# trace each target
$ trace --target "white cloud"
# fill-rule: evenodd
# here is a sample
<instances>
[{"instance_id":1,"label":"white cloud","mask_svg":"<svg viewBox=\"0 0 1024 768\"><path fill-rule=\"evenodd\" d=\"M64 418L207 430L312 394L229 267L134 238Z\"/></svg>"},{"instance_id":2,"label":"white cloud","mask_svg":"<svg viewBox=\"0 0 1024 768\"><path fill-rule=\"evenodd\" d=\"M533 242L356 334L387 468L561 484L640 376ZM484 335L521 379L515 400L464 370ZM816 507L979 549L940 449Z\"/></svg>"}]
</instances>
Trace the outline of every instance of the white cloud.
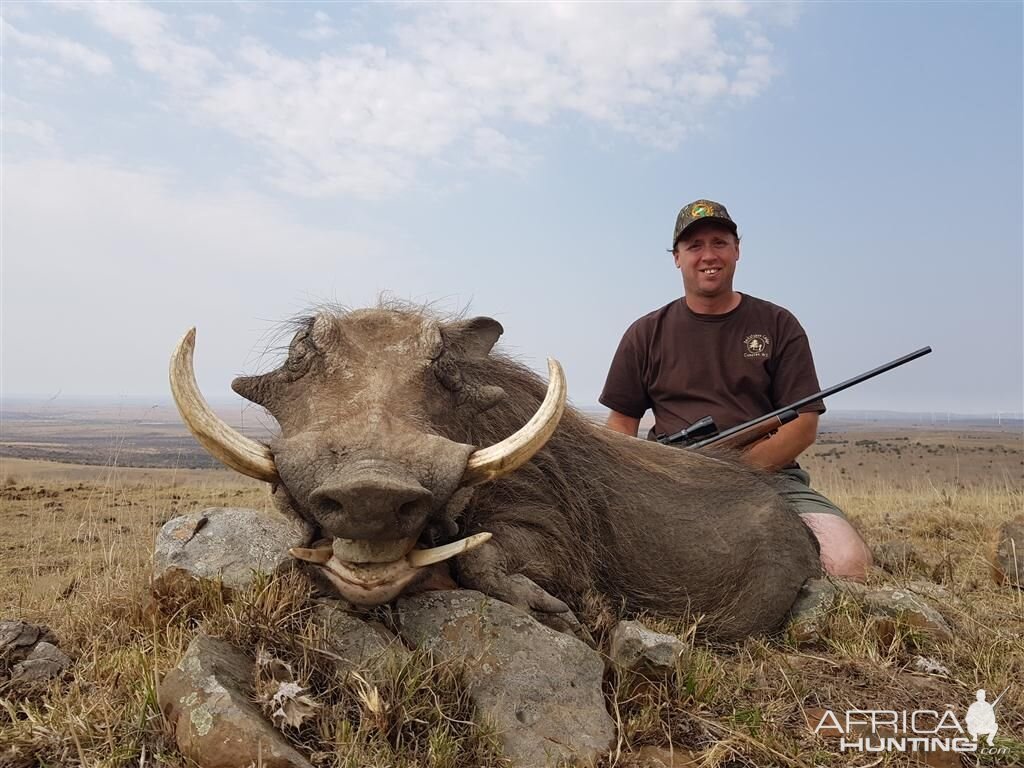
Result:
<instances>
[{"instance_id":1,"label":"white cloud","mask_svg":"<svg viewBox=\"0 0 1024 768\"><path fill-rule=\"evenodd\" d=\"M14 62L17 70L24 83L32 88L50 88L67 80L69 74L66 67L49 59L39 56L19 56Z\"/></svg>"},{"instance_id":2,"label":"white cloud","mask_svg":"<svg viewBox=\"0 0 1024 768\"><path fill-rule=\"evenodd\" d=\"M524 173L536 160L521 142L514 141L494 128L484 126L477 129L472 136L473 157L480 165L520 174Z\"/></svg>"},{"instance_id":3,"label":"white cloud","mask_svg":"<svg viewBox=\"0 0 1024 768\"><path fill-rule=\"evenodd\" d=\"M16 117L12 117L8 115L3 115L0 130L4 134L10 136L19 136L30 140L44 147L54 147L55 133L51 126L39 119L23 119Z\"/></svg>"},{"instance_id":4,"label":"white cloud","mask_svg":"<svg viewBox=\"0 0 1024 768\"><path fill-rule=\"evenodd\" d=\"M320 42L331 39L337 35L337 31L331 22L330 16L322 11L317 11L314 15L313 25L309 28L302 30L298 33L300 37L307 40Z\"/></svg>"},{"instance_id":5,"label":"white cloud","mask_svg":"<svg viewBox=\"0 0 1024 768\"><path fill-rule=\"evenodd\" d=\"M173 31L168 16L155 8L135 2L88 2L73 6L87 13L99 27L131 47L134 58L139 67L160 77L173 87L181 89L202 89L208 82L210 76L222 66L215 54L201 46L181 41Z\"/></svg>"},{"instance_id":6,"label":"white cloud","mask_svg":"<svg viewBox=\"0 0 1024 768\"><path fill-rule=\"evenodd\" d=\"M109 75L114 69L111 61L108 57L74 41L55 35L36 35L20 31L4 19L0 18L0 32L5 44L14 44L14 46L54 56L68 65L72 65L94 75Z\"/></svg>"},{"instance_id":7,"label":"white cloud","mask_svg":"<svg viewBox=\"0 0 1024 768\"><path fill-rule=\"evenodd\" d=\"M577 118L659 148L672 148L699 127L709 104L749 99L763 93L780 69L758 17L769 15L760 5L677 3L651 5L554 3L540 4L451 4L402 6L390 47L371 43L323 48L304 54L283 53L265 39L244 38L229 57L183 36L172 18L156 7L130 3L91 3L80 6L100 27L130 46L137 65L164 80L169 93L155 95L196 119L207 122L257 147L273 180L289 192L312 196L351 195L369 199L385 197L415 184L418 168L427 160L521 170L531 150L517 133L561 119ZM307 33L325 41L334 33L332 17L318 10Z\"/></svg>"},{"instance_id":8,"label":"white cloud","mask_svg":"<svg viewBox=\"0 0 1024 768\"><path fill-rule=\"evenodd\" d=\"M207 13L198 13L196 14L191 14L187 17L188 21L192 23L196 35L201 38L209 37L220 31L223 27L223 22L220 17Z\"/></svg>"}]
</instances>

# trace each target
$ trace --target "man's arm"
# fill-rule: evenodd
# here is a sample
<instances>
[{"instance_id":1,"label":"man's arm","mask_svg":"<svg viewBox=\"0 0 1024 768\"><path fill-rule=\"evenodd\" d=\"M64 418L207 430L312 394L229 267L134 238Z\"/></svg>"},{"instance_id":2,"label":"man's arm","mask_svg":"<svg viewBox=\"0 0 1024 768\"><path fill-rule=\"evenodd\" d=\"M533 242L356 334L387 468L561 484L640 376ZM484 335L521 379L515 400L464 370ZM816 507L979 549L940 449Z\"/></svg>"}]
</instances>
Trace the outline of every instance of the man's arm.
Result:
<instances>
[{"instance_id":1,"label":"man's arm","mask_svg":"<svg viewBox=\"0 0 1024 768\"><path fill-rule=\"evenodd\" d=\"M616 411L610 409L606 424L607 428L631 437L636 437L641 419L630 417Z\"/></svg>"},{"instance_id":2,"label":"man's arm","mask_svg":"<svg viewBox=\"0 0 1024 768\"><path fill-rule=\"evenodd\" d=\"M755 444L743 453L744 460L752 465L769 470L775 470L787 465L816 441L819 414L814 412L803 412L793 421L781 426L774 435Z\"/></svg>"}]
</instances>

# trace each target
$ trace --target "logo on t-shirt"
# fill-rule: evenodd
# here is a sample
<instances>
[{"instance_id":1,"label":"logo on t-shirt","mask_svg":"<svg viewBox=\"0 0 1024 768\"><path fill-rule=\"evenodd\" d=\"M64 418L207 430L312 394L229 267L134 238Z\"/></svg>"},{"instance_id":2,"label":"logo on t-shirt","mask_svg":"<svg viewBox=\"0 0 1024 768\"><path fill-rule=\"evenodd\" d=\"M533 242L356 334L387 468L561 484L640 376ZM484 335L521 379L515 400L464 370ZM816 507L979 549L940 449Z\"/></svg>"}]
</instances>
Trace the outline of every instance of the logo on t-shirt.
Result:
<instances>
[{"instance_id":1,"label":"logo on t-shirt","mask_svg":"<svg viewBox=\"0 0 1024 768\"><path fill-rule=\"evenodd\" d=\"M769 357L770 338L766 335L762 334L751 334L744 339L745 352L743 357L750 358L765 358Z\"/></svg>"}]
</instances>

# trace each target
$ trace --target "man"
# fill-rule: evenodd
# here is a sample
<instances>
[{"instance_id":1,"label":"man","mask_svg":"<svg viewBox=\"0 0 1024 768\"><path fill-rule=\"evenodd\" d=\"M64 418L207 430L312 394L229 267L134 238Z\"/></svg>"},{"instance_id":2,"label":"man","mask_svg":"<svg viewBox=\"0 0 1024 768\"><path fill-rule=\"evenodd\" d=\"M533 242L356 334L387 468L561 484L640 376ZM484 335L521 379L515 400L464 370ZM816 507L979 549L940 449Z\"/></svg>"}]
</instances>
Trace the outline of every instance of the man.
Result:
<instances>
[{"instance_id":1,"label":"man","mask_svg":"<svg viewBox=\"0 0 1024 768\"><path fill-rule=\"evenodd\" d=\"M642 415L651 408L656 418L653 434L670 435L709 414L723 430L820 391L806 334L794 316L782 307L733 290L733 279L741 251L737 227L722 204L700 199L682 208L675 223L672 253L683 280L684 296L634 322L624 334L612 362L600 402L611 409L606 426L635 438ZM799 417L745 451L744 458L752 465L779 473L782 489L819 541L823 566L832 576L863 581L871 562L870 551L836 505L809 487L809 477L795 461L816 439L819 415L826 409L820 400L802 408Z\"/></svg>"}]
</instances>

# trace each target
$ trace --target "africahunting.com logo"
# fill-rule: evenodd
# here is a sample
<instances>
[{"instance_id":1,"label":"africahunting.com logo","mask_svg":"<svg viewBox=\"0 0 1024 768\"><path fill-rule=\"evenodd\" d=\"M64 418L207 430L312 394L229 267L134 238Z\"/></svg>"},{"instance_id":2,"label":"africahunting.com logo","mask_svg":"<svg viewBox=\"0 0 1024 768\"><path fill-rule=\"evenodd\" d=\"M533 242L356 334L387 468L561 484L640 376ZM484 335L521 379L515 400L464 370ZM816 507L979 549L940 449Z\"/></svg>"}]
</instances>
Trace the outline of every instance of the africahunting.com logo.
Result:
<instances>
[{"instance_id":1,"label":"africahunting.com logo","mask_svg":"<svg viewBox=\"0 0 1024 768\"><path fill-rule=\"evenodd\" d=\"M990 755L1007 754L1007 747L996 747L993 740L998 730L995 711L1006 690L991 703L987 701L985 690L978 690L974 702L967 708L962 724L954 711L919 710L909 711L852 709L840 714L827 709L814 729L815 734L840 738L840 751L881 752L936 752L975 753Z\"/></svg>"}]
</instances>

